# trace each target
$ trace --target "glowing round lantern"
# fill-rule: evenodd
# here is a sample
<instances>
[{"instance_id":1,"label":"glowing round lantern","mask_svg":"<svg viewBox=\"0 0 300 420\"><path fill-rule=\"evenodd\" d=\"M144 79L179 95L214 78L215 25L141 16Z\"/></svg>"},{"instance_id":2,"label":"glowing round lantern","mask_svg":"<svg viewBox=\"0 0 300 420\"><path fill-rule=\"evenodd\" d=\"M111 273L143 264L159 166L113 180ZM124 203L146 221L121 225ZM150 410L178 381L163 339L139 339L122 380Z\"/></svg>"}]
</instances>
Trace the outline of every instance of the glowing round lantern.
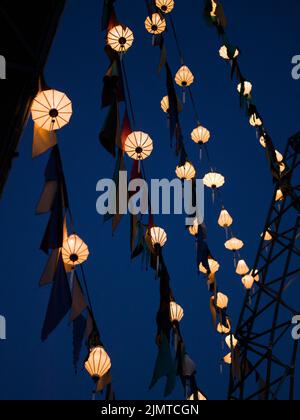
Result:
<instances>
[{"instance_id":1,"label":"glowing round lantern","mask_svg":"<svg viewBox=\"0 0 300 420\"><path fill-rule=\"evenodd\" d=\"M88 258L89 254L89 250L87 245L75 234L68 237L63 243L62 252L62 256L64 263L68 265L73 266L79 265L85 262Z\"/></svg>"},{"instance_id":2,"label":"glowing round lantern","mask_svg":"<svg viewBox=\"0 0 300 420\"><path fill-rule=\"evenodd\" d=\"M90 351L90 353L89 358L85 364L85 368L94 380L97 382L107 374L111 367L111 361L108 355L104 349L104 348L99 346L94 348Z\"/></svg>"},{"instance_id":3,"label":"glowing round lantern","mask_svg":"<svg viewBox=\"0 0 300 420\"><path fill-rule=\"evenodd\" d=\"M209 258L208 261L208 263L210 270L211 273L214 274L219 271L220 267L220 264L218 262L211 258ZM199 271L204 274L207 274L207 270L206 269L201 262L199 266Z\"/></svg>"},{"instance_id":4,"label":"glowing round lantern","mask_svg":"<svg viewBox=\"0 0 300 420\"><path fill-rule=\"evenodd\" d=\"M161 17L160 14L156 13L153 13L151 17L147 17L146 21L145 22L145 27L148 32L154 35L158 35L164 32L166 28L166 20Z\"/></svg>"},{"instance_id":5,"label":"glowing round lantern","mask_svg":"<svg viewBox=\"0 0 300 420\"><path fill-rule=\"evenodd\" d=\"M69 98L63 93L59 91L55 90L46 90L39 93L34 100L31 108L32 118L35 124L39 127L45 130L50 131L57 130L68 124L71 118L72 114L72 104Z\"/></svg>"},{"instance_id":6,"label":"glowing round lantern","mask_svg":"<svg viewBox=\"0 0 300 420\"><path fill-rule=\"evenodd\" d=\"M224 358L225 359L223 359L226 364L231 365L232 363L232 354L231 353L227 354Z\"/></svg>"},{"instance_id":7,"label":"glowing round lantern","mask_svg":"<svg viewBox=\"0 0 300 420\"><path fill-rule=\"evenodd\" d=\"M206 174L203 179L203 181L204 185L214 190L219 188L223 186L225 183L225 179L221 174L212 172L207 174Z\"/></svg>"},{"instance_id":8,"label":"glowing round lantern","mask_svg":"<svg viewBox=\"0 0 300 420\"><path fill-rule=\"evenodd\" d=\"M226 335L230 333L231 329L231 327L229 322L227 319L227 326L222 325L224 324L219 323L217 327L217 331L219 334Z\"/></svg>"},{"instance_id":9,"label":"glowing round lantern","mask_svg":"<svg viewBox=\"0 0 300 420\"><path fill-rule=\"evenodd\" d=\"M179 179L184 180L190 180L194 179L196 175L196 171L194 167L191 163L187 161L183 166L177 166L176 170L176 174Z\"/></svg>"},{"instance_id":10,"label":"glowing round lantern","mask_svg":"<svg viewBox=\"0 0 300 420\"><path fill-rule=\"evenodd\" d=\"M235 335L228 335L225 340L226 343L230 350L235 349L238 343L238 340L233 336Z\"/></svg>"},{"instance_id":11,"label":"glowing round lantern","mask_svg":"<svg viewBox=\"0 0 300 420\"><path fill-rule=\"evenodd\" d=\"M169 13L174 9L175 5L175 4L174 0L156 0L155 2L157 7L164 13Z\"/></svg>"},{"instance_id":12,"label":"glowing round lantern","mask_svg":"<svg viewBox=\"0 0 300 420\"><path fill-rule=\"evenodd\" d=\"M134 40L134 36L132 31L127 27L120 25L113 27L108 33L107 38L107 42L110 47L114 50L120 53L123 53L127 51L132 45Z\"/></svg>"},{"instance_id":13,"label":"glowing round lantern","mask_svg":"<svg viewBox=\"0 0 300 420\"><path fill-rule=\"evenodd\" d=\"M227 210L223 209L220 214L218 221L219 226L223 227L221 228L226 228L230 227L233 223L233 219L230 215Z\"/></svg>"},{"instance_id":14,"label":"glowing round lantern","mask_svg":"<svg viewBox=\"0 0 300 420\"><path fill-rule=\"evenodd\" d=\"M170 111L169 98L170 97L166 96L162 99L161 104L161 108L165 113L169 113ZM183 108L181 103L177 97L177 109L179 113L183 111L182 110Z\"/></svg>"},{"instance_id":15,"label":"glowing round lantern","mask_svg":"<svg viewBox=\"0 0 300 420\"><path fill-rule=\"evenodd\" d=\"M152 227L150 231L151 241L153 246L155 247L160 246L158 247L162 247L166 244L167 240L167 235L165 231L161 228L157 227Z\"/></svg>"},{"instance_id":16,"label":"glowing round lantern","mask_svg":"<svg viewBox=\"0 0 300 420\"><path fill-rule=\"evenodd\" d=\"M255 127L259 127L263 125L263 123L261 119L258 115L257 113L253 113L250 117L250 118L249 122L251 126Z\"/></svg>"},{"instance_id":17,"label":"glowing round lantern","mask_svg":"<svg viewBox=\"0 0 300 420\"><path fill-rule=\"evenodd\" d=\"M242 282L244 286L247 290L250 290L252 288L255 281L252 275L247 275L243 277Z\"/></svg>"},{"instance_id":18,"label":"glowing round lantern","mask_svg":"<svg viewBox=\"0 0 300 420\"><path fill-rule=\"evenodd\" d=\"M236 238L232 238L225 243L225 248L231 251L235 251L234 252L238 251L243 248L244 244L242 241Z\"/></svg>"},{"instance_id":19,"label":"glowing round lantern","mask_svg":"<svg viewBox=\"0 0 300 420\"><path fill-rule=\"evenodd\" d=\"M178 85L185 88L186 87L190 86L194 81L194 77L192 73L187 66L182 66L177 73L175 77L175 80Z\"/></svg>"},{"instance_id":20,"label":"glowing round lantern","mask_svg":"<svg viewBox=\"0 0 300 420\"><path fill-rule=\"evenodd\" d=\"M211 134L210 133L206 128L200 125L192 131L191 136L192 140L196 143L202 145L208 142L210 139Z\"/></svg>"},{"instance_id":21,"label":"glowing round lantern","mask_svg":"<svg viewBox=\"0 0 300 420\"><path fill-rule=\"evenodd\" d=\"M246 81L243 83L239 83L237 89L240 94L242 93L246 97L251 95L252 89L252 84L250 82ZM243 88L243 93L242 91Z\"/></svg>"},{"instance_id":22,"label":"glowing round lantern","mask_svg":"<svg viewBox=\"0 0 300 420\"><path fill-rule=\"evenodd\" d=\"M127 138L125 142L125 151L132 159L140 161L145 159L149 157L153 150L153 142L149 135L145 133L140 131L131 133Z\"/></svg>"},{"instance_id":23,"label":"glowing round lantern","mask_svg":"<svg viewBox=\"0 0 300 420\"><path fill-rule=\"evenodd\" d=\"M218 293L217 296L216 304L218 308L222 310L227 308L228 306L229 300L227 296L221 293Z\"/></svg>"},{"instance_id":24,"label":"glowing round lantern","mask_svg":"<svg viewBox=\"0 0 300 420\"><path fill-rule=\"evenodd\" d=\"M197 400L200 401L207 401L207 399L199 390L197 393ZM195 400L195 396L193 393L188 399L188 401L193 401Z\"/></svg>"},{"instance_id":25,"label":"glowing round lantern","mask_svg":"<svg viewBox=\"0 0 300 420\"><path fill-rule=\"evenodd\" d=\"M243 276L249 273L249 268L244 260L239 260L237 265L236 272L239 275Z\"/></svg>"},{"instance_id":26,"label":"glowing round lantern","mask_svg":"<svg viewBox=\"0 0 300 420\"><path fill-rule=\"evenodd\" d=\"M171 322L179 322L183 319L184 315L184 311L182 307L174 302L171 302L170 305L170 318Z\"/></svg>"},{"instance_id":27,"label":"glowing round lantern","mask_svg":"<svg viewBox=\"0 0 300 420\"><path fill-rule=\"evenodd\" d=\"M224 59L225 60L231 60L238 57L239 55L239 51L236 47L232 52L226 45L224 45L220 48L219 53L220 57Z\"/></svg>"}]
</instances>

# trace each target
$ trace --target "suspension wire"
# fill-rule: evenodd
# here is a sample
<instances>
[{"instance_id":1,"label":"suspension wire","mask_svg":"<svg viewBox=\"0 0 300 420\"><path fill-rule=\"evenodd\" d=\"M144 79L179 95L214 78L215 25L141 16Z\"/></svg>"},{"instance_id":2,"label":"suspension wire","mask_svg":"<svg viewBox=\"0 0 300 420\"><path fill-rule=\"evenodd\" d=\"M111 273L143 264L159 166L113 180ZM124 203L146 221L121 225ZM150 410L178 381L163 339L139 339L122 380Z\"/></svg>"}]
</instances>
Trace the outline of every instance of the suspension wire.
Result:
<instances>
[{"instance_id":1,"label":"suspension wire","mask_svg":"<svg viewBox=\"0 0 300 420\"><path fill-rule=\"evenodd\" d=\"M185 62L183 53L180 45L179 38L177 34L173 18L171 14L169 14L169 18L171 25L172 30L175 40L175 41L177 48L180 59L182 65L184 65Z\"/></svg>"}]
</instances>

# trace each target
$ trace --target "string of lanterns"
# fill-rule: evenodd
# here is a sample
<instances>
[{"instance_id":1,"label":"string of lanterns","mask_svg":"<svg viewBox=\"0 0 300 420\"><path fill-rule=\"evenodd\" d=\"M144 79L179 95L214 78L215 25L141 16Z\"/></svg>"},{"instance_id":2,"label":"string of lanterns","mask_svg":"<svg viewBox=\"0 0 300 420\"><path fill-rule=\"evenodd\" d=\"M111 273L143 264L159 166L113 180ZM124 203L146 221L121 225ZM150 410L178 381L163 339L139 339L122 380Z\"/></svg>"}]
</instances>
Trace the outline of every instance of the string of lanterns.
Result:
<instances>
[{"instance_id":1,"label":"string of lanterns","mask_svg":"<svg viewBox=\"0 0 300 420\"><path fill-rule=\"evenodd\" d=\"M65 126L70 122L73 110L71 100L62 92L49 88L41 81L40 89L31 106L32 117L34 124L33 157L36 157L49 150L51 151L45 174L46 183L37 208L37 214L52 213L40 248L47 253L51 251L45 270L40 281L40 285L52 284L52 290L42 332L42 338L44 342L63 319L67 313L71 311L71 320L73 325L74 361L75 370L80 357L81 345L84 336L87 340L88 354L85 364L86 369L93 379L96 387L92 397L96 399L96 393L103 391L107 386L107 400L114 399L114 395L110 373L111 361L101 341L93 310L82 264L86 262L89 256L89 249L85 243L74 231L74 224L68 198L68 194L57 139L57 131ZM85 294L76 268L80 267L86 293ZM73 233L68 236L67 222L69 218L72 226Z\"/></svg>"},{"instance_id":2,"label":"string of lanterns","mask_svg":"<svg viewBox=\"0 0 300 420\"><path fill-rule=\"evenodd\" d=\"M156 271L156 275L160 280L160 288L161 302L157 318L158 328L157 340L159 347L157 363L154 373L151 388L163 376L167 376L167 383L165 393L167 397L171 392L176 384L170 383L170 372L167 371L162 375L159 365L163 357L164 361L167 353L170 362L166 368L170 370L170 366L174 366L170 346L171 342L169 336L171 331L177 344L175 349L176 357L182 360L182 367L175 372L175 376L179 375L185 386L185 392L189 396L198 392L195 376L196 372L196 366L187 355L179 326L184 314L183 310L175 301L169 284L170 280L168 272L162 253L163 248L167 242L167 234L164 229L154 225L152 214L147 225L143 225L142 214L137 216L131 215L131 229L132 259L144 252L149 255L151 267ZM117 162L116 173L123 163L124 153L134 160L131 175L132 179L137 178L145 179L144 160L151 156L153 149L153 142L149 135L141 131L132 131L131 127L135 124L134 112L125 67L125 62L123 55L132 45L134 38L133 33L124 25L117 22L116 15L112 4L103 28L107 30L107 46L113 49L118 55L112 55L110 50L106 50L111 61L111 67L118 68L119 85L124 87L124 92L109 91L110 84L104 85L103 98L107 95L111 109L109 116L113 115L116 126L119 119L119 102L125 101L125 113L121 136L121 143L114 138L108 140L106 133L111 134L111 127L107 124L100 133L101 144L115 157L115 147L117 146L119 158ZM157 13L151 13L145 22L145 28L153 36L154 44L157 36L163 33L166 28L166 22L162 15ZM193 179L193 166L181 168L177 168L178 175L183 179ZM157 1L163 13L170 13L174 6L174 1ZM169 105L168 96L162 100L162 106L167 114ZM140 237L140 241L135 248L135 237ZM130 122L129 114L131 114L132 122ZM113 72L109 70L108 75ZM178 100L178 109L180 105Z\"/></svg>"}]
</instances>

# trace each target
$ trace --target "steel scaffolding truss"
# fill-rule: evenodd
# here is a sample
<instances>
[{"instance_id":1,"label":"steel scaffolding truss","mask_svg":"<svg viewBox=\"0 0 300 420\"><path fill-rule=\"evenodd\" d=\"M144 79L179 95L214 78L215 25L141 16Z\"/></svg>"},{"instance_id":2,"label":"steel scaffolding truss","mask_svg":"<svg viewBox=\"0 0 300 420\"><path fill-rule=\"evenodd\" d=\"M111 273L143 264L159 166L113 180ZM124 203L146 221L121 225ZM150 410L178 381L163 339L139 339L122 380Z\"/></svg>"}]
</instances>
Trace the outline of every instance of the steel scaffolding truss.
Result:
<instances>
[{"instance_id":1,"label":"steel scaffolding truss","mask_svg":"<svg viewBox=\"0 0 300 420\"><path fill-rule=\"evenodd\" d=\"M265 229L272 237L271 241L266 241L262 237L254 267L260 278L253 291L247 293L238 324L236 334L239 344L233 354L229 392L229 399L246 400L274 400L278 399L292 400L300 396L300 387L295 387L296 371L299 341L292 339L292 318L300 313L300 142L300 132L289 139L284 158L286 169L284 175L276 184L271 207L266 222ZM284 197L281 201L276 201L276 195L280 188ZM255 205L255 197L251 204Z\"/></svg>"}]
</instances>

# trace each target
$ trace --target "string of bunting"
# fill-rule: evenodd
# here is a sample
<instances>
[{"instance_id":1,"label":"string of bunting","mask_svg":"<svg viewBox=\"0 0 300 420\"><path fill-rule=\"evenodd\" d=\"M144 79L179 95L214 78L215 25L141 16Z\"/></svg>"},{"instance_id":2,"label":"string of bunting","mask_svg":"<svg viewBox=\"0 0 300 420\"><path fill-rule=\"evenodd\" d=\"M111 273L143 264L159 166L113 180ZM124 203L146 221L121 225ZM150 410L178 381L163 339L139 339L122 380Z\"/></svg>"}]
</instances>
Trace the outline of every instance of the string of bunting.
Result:
<instances>
[{"instance_id":1,"label":"string of bunting","mask_svg":"<svg viewBox=\"0 0 300 420\"><path fill-rule=\"evenodd\" d=\"M125 170L125 154L134 160L131 172L131 181L146 180L145 170L143 161L151 155L153 148L153 141L149 135L141 131L136 131L136 124L133 107L125 65L124 55L132 45L134 40L133 32L118 20L114 7L115 1L105 0L102 24L102 30L106 32L106 42L105 51L110 61L109 68L103 80L102 108L109 107L108 114L99 136L100 142L105 149L117 160L114 175L115 185L120 186L119 173ZM135 215L131 211L130 222L131 230L130 234L131 254L132 259L142 256L146 266L152 268L160 282L160 304L157 316L157 335L158 355L150 388L153 388L159 379L166 377L165 396L169 396L174 391L177 375L180 379L184 387L185 397L192 400L207 399L197 386L196 377L196 366L187 353L179 324L184 314L183 310L176 302L170 284L170 276L163 255L162 249L167 241L166 231L154 225L154 219L150 208L149 220L144 224L142 214ZM130 193L128 197L128 207L134 206L140 199L149 206L149 196L143 198L144 191L136 193ZM107 216L106 220L112 219L113 233L121 220L121 214ZM122 127L120 123L120 106L124 103L124 114ZM185 153L180 137L177 143L178 152ZM116 202L116 208L120 210L121 202ZM174 353L172 349L172 342L174 346ZM150 25L151 21L144 24Z\"/></svg>"},{"instance_id":2,"label":"string of bunting","mask_svg":"<svg viewBox=\"0 0 300 420\"><path fill-rule=\"evenodd\" d=\"M41 336L42 341L46 341L67 315L73 330L73 362L76 373L80 357L82 347L84 340L88 351L84 366L95 382L95 390L92 397L96 399L96 394L102 392L106 389L106 399L111 400L115 399L110 371L111 367L111 361L100 338L100 333L96 322L88 288L83 263L89 258L89 249L82 239L76 234L70 205L61 156L57 139L57 131L69 123L73 113L72 104L69 98L63 93L48 87L45 82L41 79L39 92L33 102L31 110L34 123L33 159L49 151L50 155L45 172L45 185L36 210L37 215L50 214L49 220L40 248L49 258L39 283L41 287L49 285L52 287ZM68 234L68 225L70 225L72 233Z\"/></svg>"}]
</instances>

